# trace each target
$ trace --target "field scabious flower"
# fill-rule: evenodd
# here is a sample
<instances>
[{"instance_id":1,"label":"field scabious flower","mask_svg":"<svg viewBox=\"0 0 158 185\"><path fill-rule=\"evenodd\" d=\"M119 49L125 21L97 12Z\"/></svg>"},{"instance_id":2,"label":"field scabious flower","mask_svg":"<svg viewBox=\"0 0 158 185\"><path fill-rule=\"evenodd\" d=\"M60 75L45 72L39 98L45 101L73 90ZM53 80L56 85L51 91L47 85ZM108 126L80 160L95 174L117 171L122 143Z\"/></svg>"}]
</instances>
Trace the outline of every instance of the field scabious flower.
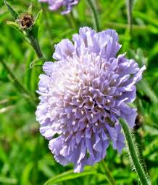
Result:
<instances>
[{"instance_id":1,"label":"field scabious flower","mask_svg":"<svg viewBox=\"0 0 158 185\"><path fill-rule=\"evenodd\" d=\"M137 114L135 109L130 107L128 103L133 102L136 96L136 89L135 84L141 79L143 70L145 69L145 66L140 69L137 63L132 59L127 59L124 54L116 56L121 46L118 42L118 34L113 30L108 29L108 30L96 33L95 31L88 27L80 28L79 34L75 34L73 37L73 42L67 39L63 40L55 46L55 52L53 57L57 62L45 62L43 69L45 73L40 75L39 87L40 101L36 113L37 119L40 124L40 131L42 135L49 140L49 147L53 154L57 162L63 165L74 163L74 172L81 172L85 165L92 165L98 162L104 158L106 154L106 150L111 142L114 149L117 149L120 153L124 145L124 136L121 131L121 126L119 122L120 117L124 118L131 128L134 126L135 119Z\"/></svg>"},{"instance_id":2,"label":"field scabious flower","mask_svg":"<svg viewBox=\"0 0 158 185\"><path fill-rule=\"evenodd\" d=\"M49 7L50 10L55 11L56 11L61 8L64 7L65 9L66 10L62 11L62 14L67 14L71 12L73 6L77 4L78 4L79 0L39 0L40 2L44 2L48 3Z\"/></svg>"}]
</instances>

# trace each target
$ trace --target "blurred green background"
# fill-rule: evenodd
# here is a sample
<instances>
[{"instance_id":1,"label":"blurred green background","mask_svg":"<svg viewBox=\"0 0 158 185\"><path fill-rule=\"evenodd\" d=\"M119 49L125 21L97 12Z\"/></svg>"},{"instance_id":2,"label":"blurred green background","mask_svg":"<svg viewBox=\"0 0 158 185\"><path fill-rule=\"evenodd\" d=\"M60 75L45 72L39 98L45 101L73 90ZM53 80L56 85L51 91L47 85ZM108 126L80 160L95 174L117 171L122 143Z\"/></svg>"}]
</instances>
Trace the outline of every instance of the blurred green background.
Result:
<instances>
[{"instance_id":1,"label":"blurred green background","mask_svg":"<svg viewBox=\"0 0 158 185\"><path fill-rule=\"evenodd\" d=\"M0 184L5 185L42 185L50 178L55 177L63 182L53 184L70 185L104 185L108 183L105 175L98 164L92 167L86 169L87 175L70 180L66 180L67 175L59 175L73 168L71 165L64 167L55 162L51 153L48 149L48 143L39 133L39 125L35 119L35 113L37 100L34 105L34 99L37 95L36 92L38 81L38 77L41 70L41 65L34 65L37 60L36 54L29 44L23 40L22 36L14 29L7 24L7 21L13 21L12 17L8 11L2 0L0 2ZM95 0L101 31L110 28L115 29L118 33L122 46L121 53L127 52L127 56L135 59L141 67L144 63L147 68L144 74L143 80L138 84L137 98L134 104L137 106L139 115L136 121L136 126L134 133L139 144L140 155L143 155L146 165L144 164L145 169L147 168L153 185L158 185L158 84L158 4L156 0L134 0L132 13L133 23L132 35L130 35L127 17L127 9L125 0ZM52 56L54 48L53 45L64 38L71 38L73 33L77 32L79 27L86 26L94 27L92 14L86 0L80 0L79 5L73 8L73 18L71 15L63 16L58 12L49 12L46 5L42 5L34 0L33 2L33 12L34 17L40 9L43 9L43 14L39 32L39 41L43 54L47 61L52 60ZM117 183L121 185L133 185L138 184L136 176L131 167L125 149L121 155L109 147L105 161ZM26 12L30 2L22 0L7 0L19 13Z\"/></svg>"}]
</instances>

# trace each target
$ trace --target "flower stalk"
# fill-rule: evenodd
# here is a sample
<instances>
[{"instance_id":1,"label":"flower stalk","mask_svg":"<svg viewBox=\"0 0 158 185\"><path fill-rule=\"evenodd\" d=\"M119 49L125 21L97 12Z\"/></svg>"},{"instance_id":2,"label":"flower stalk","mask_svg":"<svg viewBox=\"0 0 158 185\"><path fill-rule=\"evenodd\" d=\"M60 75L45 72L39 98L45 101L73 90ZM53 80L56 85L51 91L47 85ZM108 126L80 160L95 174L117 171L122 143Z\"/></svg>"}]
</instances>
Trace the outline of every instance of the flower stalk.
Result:
<instances>
[{"instance_id":1,"label":"flower stalk","mask_svg":"<svg viewBox=\"0 0 158 185\"><path fill-rule=\"evenodd\" d=\"M42 59L43 57L43 55L40 48L39 43L36 37L35 38L32 32L33 31L29 31L28 33L28 37L30 41L31 46L32 46L36 53L39 59Z\"/></svg>"},{"instance_id":2,"label":"flower stalk","mask_svg":"<svg viewBox=\"0 0 158 185\"><path fill-rule=\"evenodd\" d=\"M32 13L27 13L23 15L23 13L19 21L20 25L21 28L24 35L25 35L26 39L33 48L35 51L39 59L43 59L43 55L40 48L38 40L38 36L39 22L40 22L39 20L41 16L41 10L37 15L35 19L35 21L33 18L31 14Z\"/></svg>"},{"instance_id":3,"label":"flower stalk","mask_svg":"<svg viewBox=\"0 0 158 185\"><path fill-rule=\"evenodd\" d=\"M114 185L116 185L116 181L115 180L111 174L110 171L107 166L104 160L101 161L102 169L104 169L104 173L106 174L107 179L109 183L109 184Z\"/></svg>"},{"instance_id":4,"label":"flower stalk","mask_svg":"<svg viewBox=\"0 0 158 185\"><path fill-rule=\"evenodd\" d=\"M18 31L28 43L32 46L36 53L39 59L43 59L43 55L40 48L38 41L38 31L40 24L41 17L42 15L42 11L39 11L37 15L34 20L32 13L32 3L28 9L27 13L23 13L19 15L18 12L16 12L6 0L4 0L4 2L8 9L14 19L14 22L9 21L8 24Z\"/></svg>"},{"instance_id":5,"label":"flower stalk","mask_svg":"<svg viewBox=\"0 0 158 185\"><path fill-rule=\"evenodd\" d=\"M96 31L99 31L100 29L99 22L97 14L97 12L93 3L92 0L87 0L88 3L92 11L94 18L95 27Z\"/></svg>"},{"instance_id":6,"label":"flower stalk","mask_svg":"<svg viewBox=\"0 0 158 185\"><path fill-rule=\"evenodd\" d=\"M43 68L45 75L40 75L38 90L40 102L37 108L36 114L37 120L40 124L41 134L49 140L49 148L54 155L56 160L62 165L66 165L70 163L74 163L74 172L77 173L82 172L86 164L93 165L97 162L101 161L106 155L106 151L112 141L113 148L121 152L124 146L124 136L121 130L121 125L116 121L118 118L118 114L128 117L129 125L134 126L134 119L136 115L136 110L129 106L128 103L132 102L135 94L135 84L140 80L145 67L139 68L137 64L134 60L129 60L123 55L119 55L116 59L116 53L120 50L120 45L118 42L118 36L116 32L110 29L100 32L95 32L92 28L84 27L79 29L79 34L74 34L72 40L64 39L56 45L53 57L56 62L45 62ZM123 76L126 83L119 84ZM124 100L124 93L128 92L128 98ZM48 121L50 118L50 114L53 121ZM57 133L58 137L53 136ZM116 114L113 110L117 110ZM65 117L65 113L69 115ZM105 45L101 43L106 43L106 48ZM105 96L102 95L105 91Z\"/></svg>"},{"instance_id":7,"label":"flower stalk","mask_svg":"<svg viewBox=\"0 0 158 185\"><path fill-rule=\"evenodd\" d=\"M132 37L132 10L133 0L126 0L127 12L128 25L129 29L130 36Z\"/></svg>"},{"instance_id":8,"label":"flower stalk","mask_svg":"<svg viewBox=\"0 0 158 185\"><path fill-rule=\"evenodd\" d=\"M22 35L23 39L29 43L32 46L36 53L39 59L43 61L44 60L38 41L38 29L39 29L42 12L43 11L39 11L34 20L32 13L32 5L30 5L26 13L22 13L20 14L15 10L13 8L6 0L4 0L4 2L12 16L14 20L15 21L8 21L7 24L11 26L15 29ZM6 70L14 80L16 87L18 87L27 95L28 95L33 103L34 107L36 104L36 97L33 96L24 86L20 81L18 81L12 72L5 63L5 62L1 61L2 64Z\"/></svg>"},{"instance_id":9,"label":"flower stalk","mask_svg":"<svg viewBox=\"0 0 158 185\"><path fill-rule=\"evenodd\" d=\"M124 132L127 143L129 153L129 157L130 156L134 167L137 174L142 185L150 185L149 178L148 180L148 175L146 174L142 165L140 162L138 154L135 147L134 146L134 142L129 128L127 124L124 119L121 118L120 121L121 124Z\"/></svg>"}]
</instances>

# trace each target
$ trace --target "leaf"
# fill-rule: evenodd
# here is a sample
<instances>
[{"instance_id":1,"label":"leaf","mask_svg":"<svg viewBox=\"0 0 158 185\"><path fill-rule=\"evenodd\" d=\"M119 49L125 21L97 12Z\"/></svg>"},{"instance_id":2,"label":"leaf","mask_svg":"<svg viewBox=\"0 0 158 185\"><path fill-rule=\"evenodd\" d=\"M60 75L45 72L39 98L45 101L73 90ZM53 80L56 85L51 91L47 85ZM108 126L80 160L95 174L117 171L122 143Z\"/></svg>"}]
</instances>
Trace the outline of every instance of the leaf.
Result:
<instances>
[{"instance_id":1,"label":"leaf","mask_svg":"<svg viewBox=\"0 0 158 185\"><path fill-rule=\"evenodd\" d=\"M40 10L37 15L35 19L35 23L38 27L40 25L42 17L42 10Z\"/></svg>"},{"instance_id":2,"label":"leaf","mask_svg":"<svg viewBox=\"0 0 158 185\"><path fill-rule=\"evenodd\" d=\"M74 173L73 170L69 170L71 171L68 171L54 177L53 177L47 181L46 181L44 185L53 185L53 184L65 181L72 179L74 179L80 177L90 175L94 175L98 173L94 170L89 171L91 170L85 170L84 172L80 173Z\"/></svg>"},{"instance_id":3,"label":"leaf","mask_svg":"<svg viewBox=\"0 0 158 185\"><path fill-rule=\"evenodd\" d=\"M153 25L157 27L158 27L158 24L157 19L152 18L154 17L146 16L146 14L139 11L133 11L134 16L137 17L138 17L143 20L147 22L148 24Z\"/></svg>"},{"instance_id":4,"label":"leaf","mask_svg":"<svg viewBox=\"0 0 158 185\"><path fill-rule=\"evenodd\" d=\"M4 0L4 2L11 14L14 18L15 20L18 19L19 14L18 16L18 14L11 6L6 0Z\"/></svg>"},{"instance_id":5,"label":"leaf","mask_svg":"<svg viewBox=\"0 0 158 185\"><path fill-rule=\"evenodd\" d=\"M32 2L29 7L27 12L30 14L32 14Z\"/></svg>"},{"instance_id":6,"label":"leaf","mask_svg":"<svg viewBox=\"0 0 158 185\"><path fill-rule=\"evenodd\" d=\"M37 15L35 19L33 28L32 29L34 36L38 37L38 30L41 22L42 16L42 10L40 10Z\"/></svg>"},{"instance_id":7,"label":"leaf","mask_svg":"<svg viewBox=\"0 0 158 185\"><path fill-rule=\"evenodd\" d=\"M150 86L147 81L143 80L140 82L139 83L138 89L141 91L142 91L149 97L153 104L157 104L158 103L158 99L157 96Z\"/></svg>"},{"instance_id":8,"label":"leaf","mask_svg":"<svg viewBox=\"0 0 158 185\"><path fill-rule=\"evenodd\" d=\"M9 185L13 184L17 184L17 180L12 178L2 177L0 177L0 183L5 184L9 184Z\"/></svg>"},{"instance_id":9,"label":"leaf","mask_svg":"<svg viewBox=\"0 0 158 185\"><path fill-rule=\"evenodd\" d=\"M43 64L44 59L42 58L38 59L36 59L31 62L30 64L30 68L32 68L36 66L42 66Z\"/></svg>"},{"instance_id":10,"label":"leaf","mask_svg":"<svg viewBox=\"0 0 158 185\"><path fill-rule=\"evenodd\" d=\"M21 177L21 184L24 184L31 185L29 177L31 173L31 171L33 167L33 163L31 162L27 164L23 170Z\"/></svg>"},{"instance_id":11,"label":"leaf","mask_svg":"<svg viewBox=\"0 0 158 185\"><path fill-rule=\"evenodd\" d=\"M7 21L7 25L11 26L22 34L22 31L18 23L10 21Z\"/></svg>"},{"instance_id":12,"label":"leaf","mask_svg":"<svg viewBox=\"0 0 158 185\"><path fill-rule=\"evenodd\" d=\"M12 27L17 31L18 31L25 41L29 43L30 45L30 40L28 39L26 34L25 31L22 31L18 24L18 23L10 21L7 21L7 24Z\"/></svg>"},{"instance_id":13,"label":"leaf","mask_svg":"<svg viewBox=\"0 0 158 185\"><path fill-rule=\"evenodd\" d=\"M130 57L136 60L140 66L144 66L142 65L148 66L148 61L146 57L145 57L143 52L142 49L138 48L136 51L132 50L130 50L129 54L130 52Z\"/></svg>"},{"instance_id":14,"label":"leaf","mask_svg":"<svg viewBox=\"0 0 158 185\"><path fill-rule=\"evenodd\" d=\"M150 136L158 136L158 129L153 126L155 125L144 125L144 127L146 131L146 133L150 134ZM158 142L156 139L155 142L157 142ZM149 149L149 145L148 148L146 149ZM157 125L156 124L156 126L157 126ZM151 144L151 143L150 142L150 144ZM155 146L156 146L156 145L155 144ZM158 144L158 143L157 143L157 144Z\"/></svg>"},{"instance_id":15,"label":"leaf","mask_svg":"<svg viewBox=\"0 0 158 185\"><path fill-rule=\"evenodd\" d=\"M53 175L54 177L54 172L51 165L50 166L50 162L45 160L40 160L38 164L38 168L46 177L51 178Z\"/></svg>"}]
</instances>

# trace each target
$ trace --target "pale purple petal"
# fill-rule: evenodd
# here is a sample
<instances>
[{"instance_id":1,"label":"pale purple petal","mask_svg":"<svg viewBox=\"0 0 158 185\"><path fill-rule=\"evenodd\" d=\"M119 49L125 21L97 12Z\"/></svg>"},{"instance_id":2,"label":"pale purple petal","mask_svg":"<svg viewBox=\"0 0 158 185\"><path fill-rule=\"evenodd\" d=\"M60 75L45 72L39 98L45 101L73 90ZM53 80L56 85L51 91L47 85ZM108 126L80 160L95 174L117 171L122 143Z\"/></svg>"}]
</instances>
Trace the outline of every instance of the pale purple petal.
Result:
<instances>
[{"instance_id":1,"label":"pale purple petal","mask_svg":"<svg viewBox=\"0 0 158 185\"><path fill-rule=\"evenodd\" d=\"M79 2L79 0L39 0L39 2L43 2L48 3L49 7L50 10L53 11L57 11L57 10L62 8L63 6L65 10L62 11L61 14L67 14L71 12L73 6L77 5Z\"/></svg>"},{"instance_id":2,"label":"pale purple petal","mask_svg":"<svg viewBox=\"0 0 158 185\"><path fill-rule=\"evenodd\" d=\"M132 129L134 126L137 113L136 110L128 105L135 100L136 94L136 84L142 77L142 73L145 69L144 65L141 69L134 60L126 58L125 54L116 56L120 46L117 33L113 30L107 30L98 33L87 27L79 29L79 34L74 35L72 41L65 39L55 46L55 51L53 55L55 62L46 62L43 66L44 74L40 75L39 87L37 92L40 96L40 102L37 108L36 115L37 120L40 124L40 131L43 136L49 140L49 147L56 161L63 165L74 163L74 172L81 172L84 168L85 165L93 165L105 158L108 146L112 143L113 148L121 152L125 144L124 137L119 120L122 117Z\"/></svg>"}]
</instances>

